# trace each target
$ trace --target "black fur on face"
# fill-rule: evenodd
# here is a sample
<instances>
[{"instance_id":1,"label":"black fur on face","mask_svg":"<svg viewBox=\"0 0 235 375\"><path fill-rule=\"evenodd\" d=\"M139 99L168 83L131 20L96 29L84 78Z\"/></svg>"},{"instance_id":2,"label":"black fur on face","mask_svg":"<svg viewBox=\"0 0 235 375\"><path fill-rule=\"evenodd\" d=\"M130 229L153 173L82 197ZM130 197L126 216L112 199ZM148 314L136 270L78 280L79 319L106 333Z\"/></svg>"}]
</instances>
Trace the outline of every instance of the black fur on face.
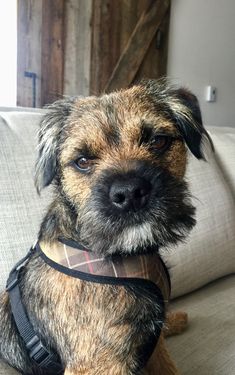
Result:
<instances>
[{"instance_id":1,"label":"black fur on face","mask_svg":"<svg viewBox=\"0 0 235 375\"><path fill-rule=\"evenodd\" d=\"M195 210L190 201L190 197L186 183L182 180L176 178L160 167L155 166L148 162L133 162L129 172L125 173L115 171L111 169L104 171L93 187L91 196L86 205L79 213L79 227L81 238L88 247L93 248L98 252L106 254L121 252L143 252L143 249L170 244L174 244L179 241L184 239L190 229L194 226L195 222L194 216ZM124 180L129 180L139 177L151 184L151 191L146 205L142 208L137 210L133 207L125 212L121 212L110 204L109 191L114 181L120 180L121 184Z\"/></svg>"}]
</instances>

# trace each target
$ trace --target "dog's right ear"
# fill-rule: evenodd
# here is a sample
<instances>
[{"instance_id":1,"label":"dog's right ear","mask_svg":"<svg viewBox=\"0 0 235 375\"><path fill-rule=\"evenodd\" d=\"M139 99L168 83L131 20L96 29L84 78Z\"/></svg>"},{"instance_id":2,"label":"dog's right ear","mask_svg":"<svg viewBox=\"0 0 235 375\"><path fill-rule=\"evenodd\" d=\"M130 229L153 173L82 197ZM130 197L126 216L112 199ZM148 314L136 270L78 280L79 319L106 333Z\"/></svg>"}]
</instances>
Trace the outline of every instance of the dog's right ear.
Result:
<instances>
[{"instance_id":1,"label":"dog's right ear","mask_svg":"<svg viewBox=\"0 0 235 375\"><path fill-rule=\"evenodd\" d=\"M52 104L47 107L48 112L43 118L41 122L39 131L38 136L39 134L38 158L36 163L35 178L35 185L37 189L38 193L45 187L49 185L53 180L55 176L57 168L57 160L58 146L60 138L61 133L66 123L68 117L71 112L75 98L70 98L63 100L59 100Z\"/></svg>"}]
</instances>

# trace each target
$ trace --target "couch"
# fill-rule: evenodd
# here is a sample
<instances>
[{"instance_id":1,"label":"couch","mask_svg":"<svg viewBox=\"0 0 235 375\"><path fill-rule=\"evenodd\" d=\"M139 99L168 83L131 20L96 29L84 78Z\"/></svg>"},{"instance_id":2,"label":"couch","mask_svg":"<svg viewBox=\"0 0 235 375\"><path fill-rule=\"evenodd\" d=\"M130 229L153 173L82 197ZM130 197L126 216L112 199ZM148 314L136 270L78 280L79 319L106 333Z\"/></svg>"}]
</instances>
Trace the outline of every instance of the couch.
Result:
<instances>
[{"instance_id":1,"label":"couch","mask_svg":"<svg viewBox=\"0 0 235 375\"><path fill-rule=\"evenodd\" d=\"M172 294L171 309L188 311L189 317L189 328L181 335L172 337L167 340L170 351L183 375L235 375L235 211L234 207L235 189L235 128L222 128L208 127L215 146L214 155L210 150L206 151L208 162L197 160L189 155L186 179L191 187L194 203L197 208L197 224L186 242L175 247L162 250L162 255L170 271L172 283ZM0 108L0 262L0 290L4 288L8 273L17 260L21 258L36 239L40 221L50 200L51 192L48 187L39 198L35 190L33 180L34 165L36 156L36 133L43 110L7 109ZM12 375L18 373L3 363L0 363L0 375Z\"/></svg>"}]
</instances>

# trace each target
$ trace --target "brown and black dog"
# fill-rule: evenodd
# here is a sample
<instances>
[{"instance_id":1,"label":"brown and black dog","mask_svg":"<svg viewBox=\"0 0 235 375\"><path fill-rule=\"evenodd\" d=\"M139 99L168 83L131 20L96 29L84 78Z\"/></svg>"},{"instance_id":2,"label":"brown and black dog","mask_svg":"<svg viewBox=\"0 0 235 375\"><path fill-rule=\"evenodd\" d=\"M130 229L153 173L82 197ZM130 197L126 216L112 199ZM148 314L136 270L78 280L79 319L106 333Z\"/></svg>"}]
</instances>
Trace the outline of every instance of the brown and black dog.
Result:
<instances>
[{"instance_id":1,"label":"brown and black dog","mask_svg":"<svg viewBox=\"0 0 235 375\"><path fill-rule=\"evenodd\" d=\"M146 80L130 88L99 97L73 98L62 100L53 104L42 121L39 136L39 151L35 178L38 191L52 183L54 187L54 199L41 225L39 233L39 242L44 249L56 246L60 237L83 245L104 259L118 255L125 257L157 252L159 248L176 243L184 238L195 224L195 210L190 201L190 195L184 177L187 159L187 147L198 159L203 158L201 147L203 139L211 141L203 126L197 99L188 90L172 87L165 81ZM154 353L146 365L140 362L138 354L162 323L163 317L158 299L143 288L125 286L95 283L69 276L51 267L35 250L30 256L20 275L19 285L23 302L32 325L45 346L58 353L66 375L124 375L145 374L157 375L179 374L170 358L161 335ZM0 317L0 357L21 372L27 374L46 374L51 372L38 369L30 358L12 318L8 292L1 294Z\"/></svg>"}]
</instances>

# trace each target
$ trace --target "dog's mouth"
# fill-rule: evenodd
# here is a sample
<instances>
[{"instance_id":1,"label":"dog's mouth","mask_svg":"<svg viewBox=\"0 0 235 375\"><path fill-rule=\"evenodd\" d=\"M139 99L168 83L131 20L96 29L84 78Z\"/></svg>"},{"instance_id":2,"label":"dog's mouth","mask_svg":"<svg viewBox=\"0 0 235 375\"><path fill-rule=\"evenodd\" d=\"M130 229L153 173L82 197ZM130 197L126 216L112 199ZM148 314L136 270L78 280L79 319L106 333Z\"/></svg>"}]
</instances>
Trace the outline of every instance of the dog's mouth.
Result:
<instances>
[{"instance_id":1,"label":"dog's mouth","mask_svg":"<svg viewBox=\"0 0 235 375\"><path fill-rule=\"evenodd\" d=\"M192 206L187 186L185 182L176 178L163 170L152 168L147 168L141 175L134 171L122 175L109 171L103 174L93 188L92 194L86 205L81 211L79 217L79 228L81 239L87 246L93 250L103 254L122 253L143 253L154 249L158 249L159 246L166 246L183 240L191 229L195 224L194 214L196 209Z\"/></svg>"}]
</instances>

